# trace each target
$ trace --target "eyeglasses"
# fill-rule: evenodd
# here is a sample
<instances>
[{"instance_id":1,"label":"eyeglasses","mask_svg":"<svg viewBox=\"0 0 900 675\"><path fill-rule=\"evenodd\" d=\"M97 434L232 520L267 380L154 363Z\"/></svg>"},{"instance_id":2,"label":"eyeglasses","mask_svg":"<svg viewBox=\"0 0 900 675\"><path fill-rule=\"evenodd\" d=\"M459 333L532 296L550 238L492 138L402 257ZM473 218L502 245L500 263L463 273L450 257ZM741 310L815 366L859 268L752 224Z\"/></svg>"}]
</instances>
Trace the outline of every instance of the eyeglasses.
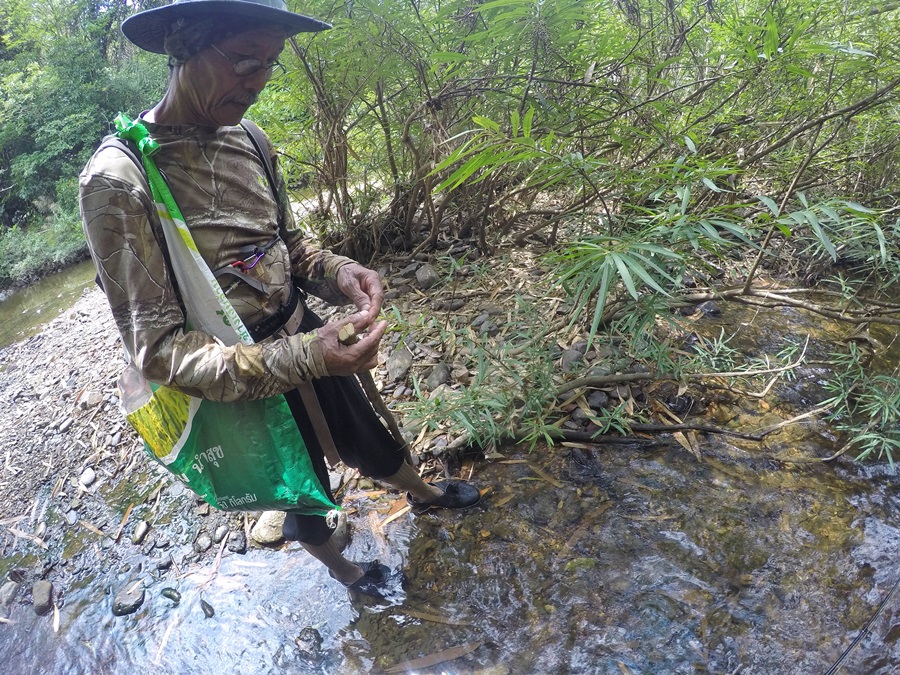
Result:
<instances>
[{"instance_id":1,"label":"eyeglasses","mask_svg":"<svg viewBox=\"0 0 900 675\"><path fill-rule=\"evenodd\" d=\"M209 45L219 54L231 63L235 74L242 77L256 74L261 70L265 70L269 79L275 78L286 72L286 68L280 62L276 61L268 65L257 59L247 59L235 60L223 52L213 44Z\"/></svg>"}]
</instances>

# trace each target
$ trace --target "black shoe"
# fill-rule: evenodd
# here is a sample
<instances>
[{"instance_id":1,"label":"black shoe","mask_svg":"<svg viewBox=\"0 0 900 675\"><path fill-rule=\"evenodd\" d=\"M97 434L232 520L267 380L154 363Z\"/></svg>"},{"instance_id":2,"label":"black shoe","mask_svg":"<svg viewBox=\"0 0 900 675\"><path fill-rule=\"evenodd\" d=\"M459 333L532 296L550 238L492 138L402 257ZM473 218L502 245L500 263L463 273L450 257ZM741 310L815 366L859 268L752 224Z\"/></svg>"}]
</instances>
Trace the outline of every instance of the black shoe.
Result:
<instances>
[{"instance_id":1,"label":"black shoe","mask_svg":"<svg viewBox=\"0 0 900 675\"><path fill-rule=\"evenodd\" d=\"M386 566L381 564L376 560L368 562L362 562L356 563L363 571L363 576L351 583L339 582L349 591L353 591L379 599L384 599L388 590L386 586L391 576L391 570ZM329 570L329 575L333 578L335 578L333 574Z\"/></svg>"},{"instance_id":2,"label":"black shoe","mask_svg":"<svg viewBox=\"0 0 900 675\"><path fill-rule=\"evenodd\" d=\"M431 485L443 489L443 494L435 499L428 502L417 501L409 492L406 496L407 502L419 512L423 512L433 508L459 509L473 506L480 501L480 492L474 487L464 481L439 481Z\"/></svg>"}]
</instances>

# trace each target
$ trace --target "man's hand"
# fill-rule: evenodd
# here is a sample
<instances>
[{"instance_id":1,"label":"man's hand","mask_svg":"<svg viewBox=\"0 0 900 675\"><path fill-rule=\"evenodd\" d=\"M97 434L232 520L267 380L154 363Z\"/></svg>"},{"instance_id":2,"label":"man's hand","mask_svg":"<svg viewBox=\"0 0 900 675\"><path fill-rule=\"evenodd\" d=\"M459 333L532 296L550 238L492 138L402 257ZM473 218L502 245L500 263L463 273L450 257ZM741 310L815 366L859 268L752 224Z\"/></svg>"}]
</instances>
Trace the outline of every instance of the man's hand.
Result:
<instances>
[{"instance_id":1,"label":"man's hand","mask_svg":"<svg viewBox=\"0 0 900 675\"><path fill-rule=\"evenodd\" d=\"M330 375L349 375L370 370L377 365L378 350L380 341L387 327L387 321L381 321L373 325L367 333L360 333L359 341L351 345L344 345L339 342L340 329L348 323L353 323L355 327L362 320L363 311L341 320L328 323L317 330L317 335L319 339L325 365Z\"/></svg>"},{"instance_id":2,"label":"man's hand","mask_svg":"<svg viewBox=\"0 0 900 675\"><path fill-rule=\"evenodd\" d=\"M369 327L381 311L384 297L384 292L380 277L377 272L366 268L356 263L351 263L340 268L337 273L337 286L356 306L360 312L350 317L357 331L362 331Z\"/></svg>"}]
</instances>

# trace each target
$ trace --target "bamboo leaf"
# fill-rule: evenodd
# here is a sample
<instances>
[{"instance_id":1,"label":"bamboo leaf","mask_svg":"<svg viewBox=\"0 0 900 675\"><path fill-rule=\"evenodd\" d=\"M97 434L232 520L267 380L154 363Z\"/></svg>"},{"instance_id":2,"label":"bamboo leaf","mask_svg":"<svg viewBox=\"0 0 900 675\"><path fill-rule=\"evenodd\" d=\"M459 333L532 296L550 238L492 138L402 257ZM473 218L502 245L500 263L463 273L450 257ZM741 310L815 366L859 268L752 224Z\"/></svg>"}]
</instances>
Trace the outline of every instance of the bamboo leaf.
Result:
<instances>
[{"instance_id":1,"label":"bamboo leaf","mask_svg":"<svg viewBox=\"0 0 900 675\"><path fill-rule=\"evenodd\" d=\"M723 191L708 177L703 177L702 182L711 190L718 193Z\"/></svg>"},{"instance_id":2,"label":"bamboo leaf","mask_svg":"<svg viewBox=\"0 0 900 675\"><path fill-rule=\"evenodd\" d=\"M529 138L531 137L532 125L535 109L531 105L525 115L523 122L523 133L524 137Z\"/></svg>"},{"instance_id":3,"label":"bamboo leaf","mask_svg":"<svg viewBox=\"0 0 900 675\"><path fill-rule=\"evenodd\" d=\"M773 215L777 217L781 214L778 206L771 198L763 195L757 195L756 198L766 206L770 210Z\"/></svg>"}]
</instances>

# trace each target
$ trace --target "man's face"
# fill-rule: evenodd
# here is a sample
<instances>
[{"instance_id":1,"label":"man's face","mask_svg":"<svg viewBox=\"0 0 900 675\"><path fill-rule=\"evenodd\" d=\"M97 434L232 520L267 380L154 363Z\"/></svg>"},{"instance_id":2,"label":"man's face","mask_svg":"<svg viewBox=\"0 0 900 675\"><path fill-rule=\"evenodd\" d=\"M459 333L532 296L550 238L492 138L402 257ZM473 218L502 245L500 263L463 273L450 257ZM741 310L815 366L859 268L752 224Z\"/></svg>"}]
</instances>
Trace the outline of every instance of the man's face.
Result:
<instances>
[{"instance_id":1,"label":"man's face","mask_svg":"<svg viewBox=\"0 0 900 675\"><path fill-rule=\"evenodd\" d=\"M194 123L210 126L238 125L246 111L256 100L268 81L270 72L267 67L274 63L284 47L284 33L276 28L258 28L224 39L205 49L185 62L175 75L176 93L190 111ZM233 64L251 59L258 61L264 66L254 73L246 75L238 75Z\"/></svg>"}]
</instances>

